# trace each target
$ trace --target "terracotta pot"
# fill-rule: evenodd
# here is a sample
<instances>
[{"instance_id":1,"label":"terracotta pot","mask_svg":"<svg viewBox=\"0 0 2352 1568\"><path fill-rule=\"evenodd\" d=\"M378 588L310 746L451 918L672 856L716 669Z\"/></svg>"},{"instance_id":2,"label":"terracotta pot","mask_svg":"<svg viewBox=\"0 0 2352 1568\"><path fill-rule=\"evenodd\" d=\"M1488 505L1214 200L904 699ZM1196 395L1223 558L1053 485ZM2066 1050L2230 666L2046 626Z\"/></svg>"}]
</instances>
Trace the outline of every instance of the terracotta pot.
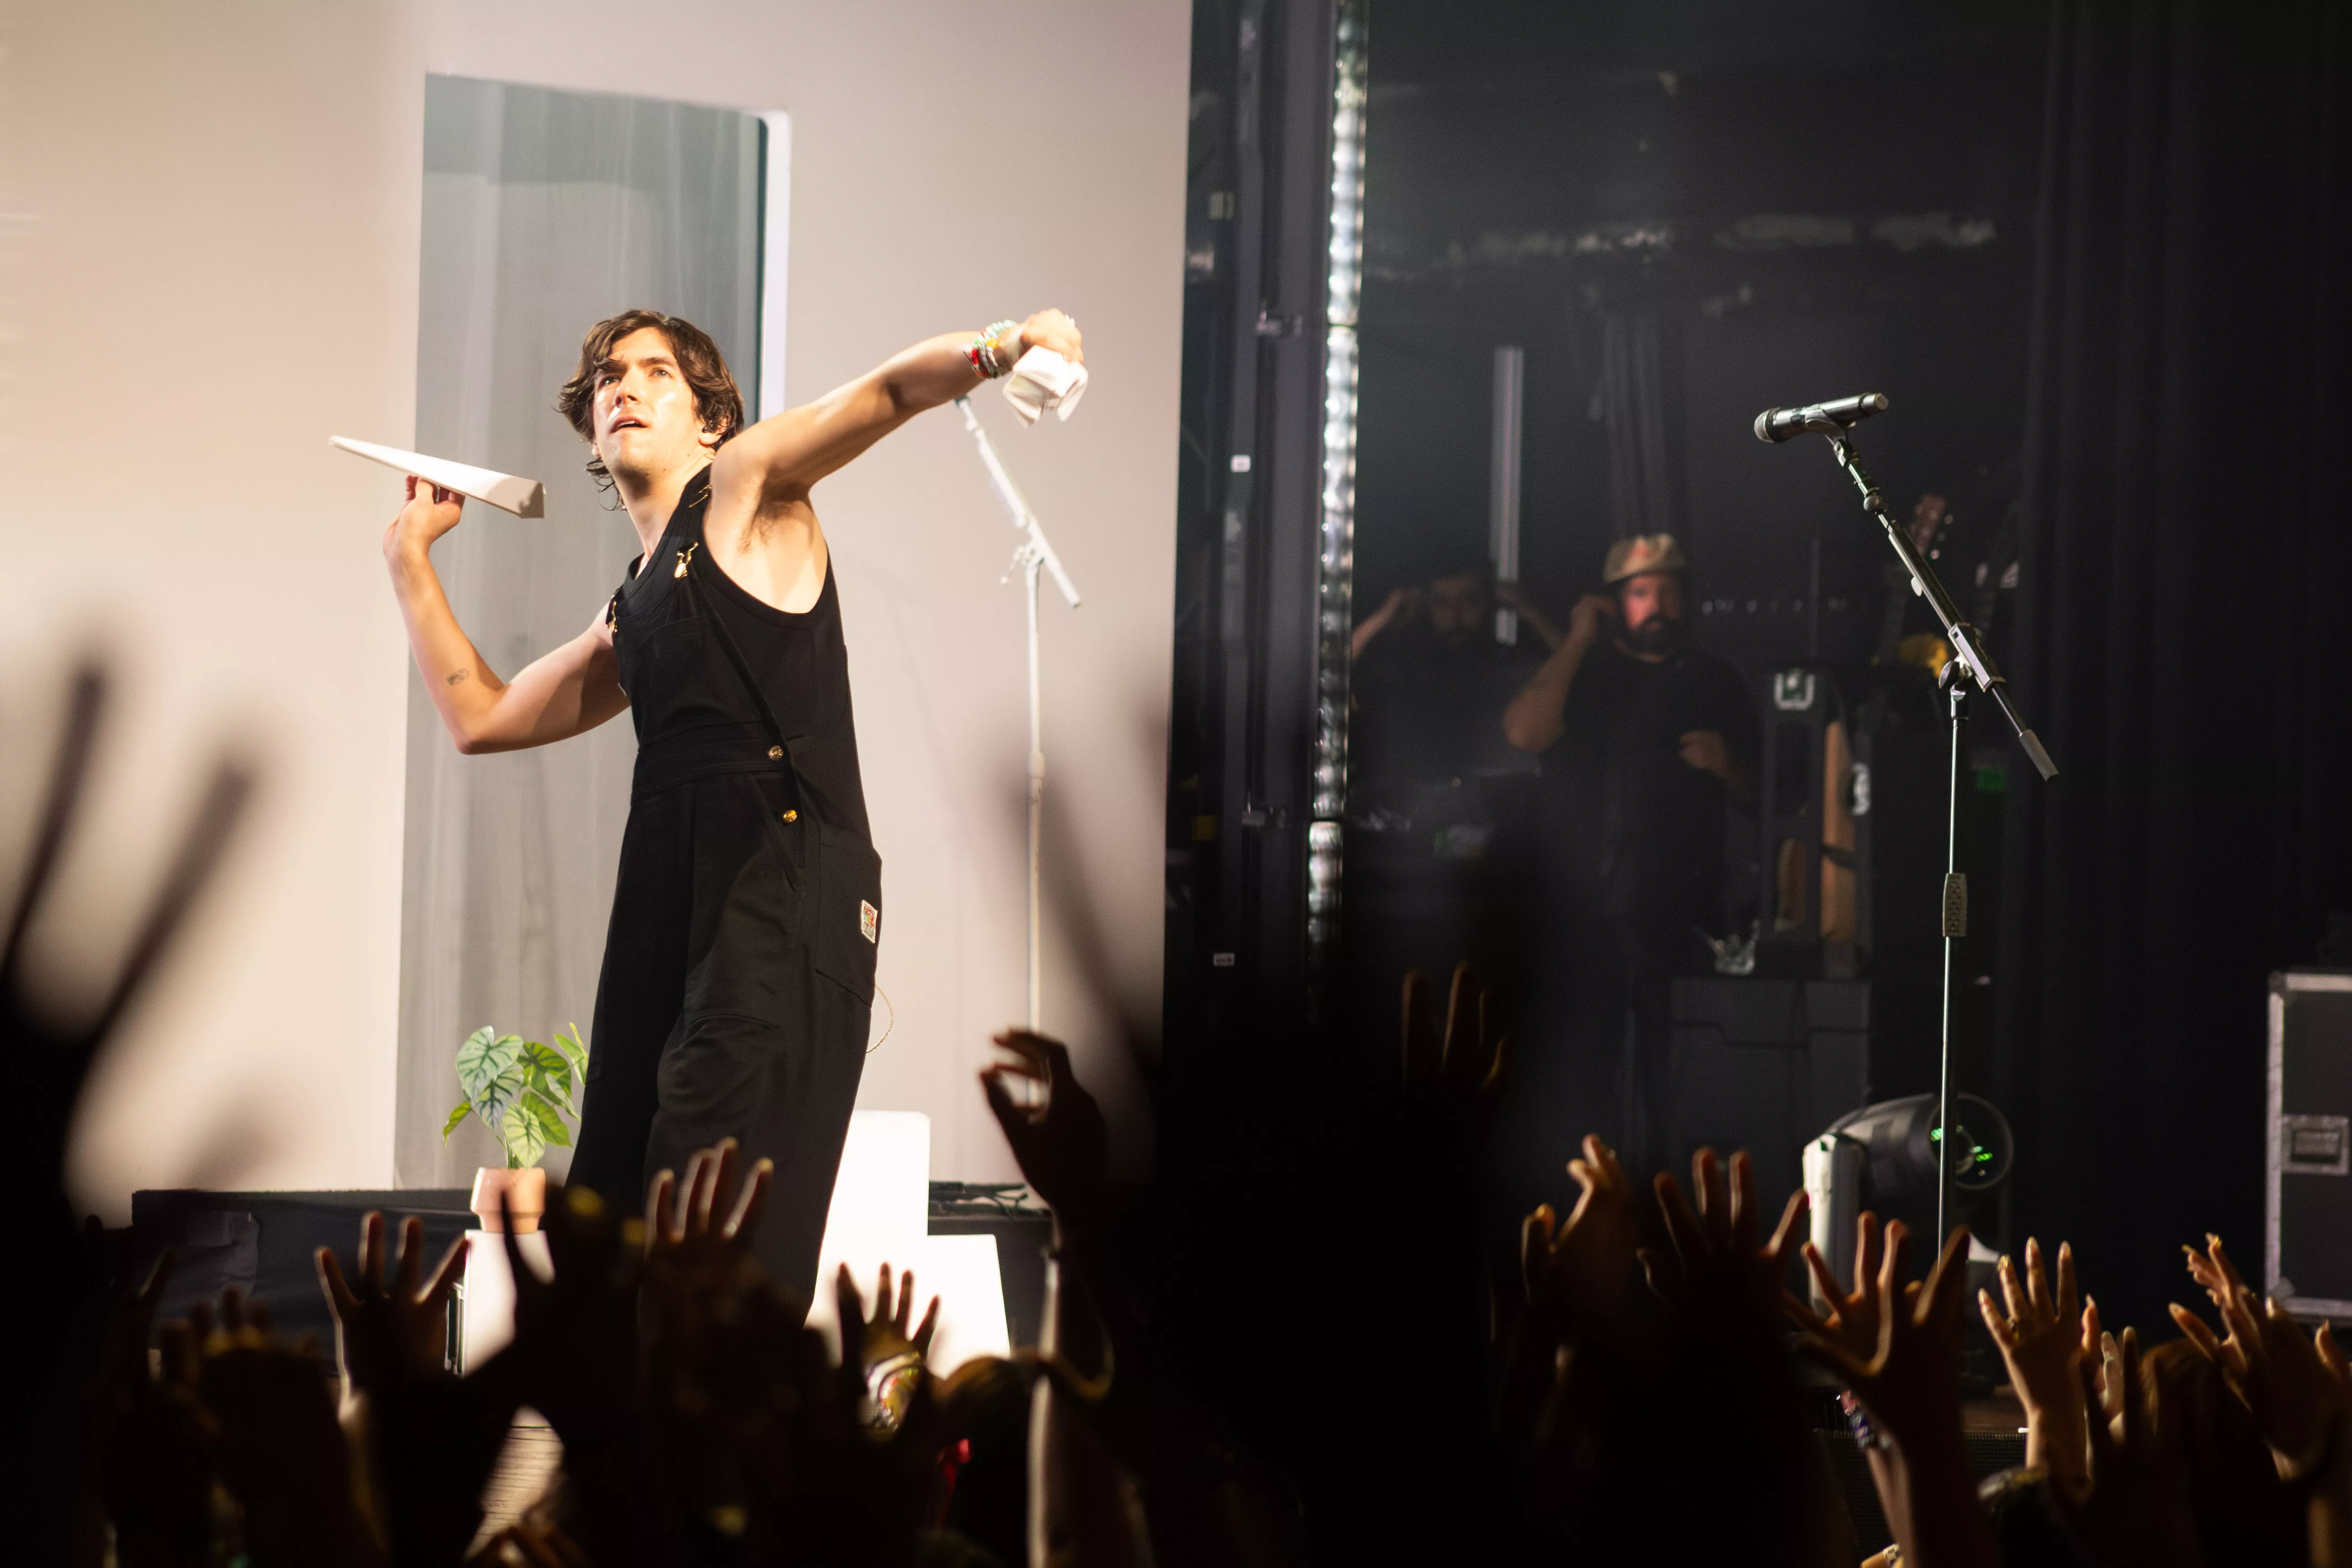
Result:
<instances>
[{"instance_id":1,"label":"terracotta pot","mask_svg":"<svg viewBox=\"0 0 2352 1568\"><path fill-rule=\"evenodd\" d=\"M469 1205L486 1232L499 1233L505 1229L499 1200L505 1193L517 1235L536 1233L545 1208L546 1172L539 1167L518 1169L478 1167Z\"/></svg>"}]
</instances>

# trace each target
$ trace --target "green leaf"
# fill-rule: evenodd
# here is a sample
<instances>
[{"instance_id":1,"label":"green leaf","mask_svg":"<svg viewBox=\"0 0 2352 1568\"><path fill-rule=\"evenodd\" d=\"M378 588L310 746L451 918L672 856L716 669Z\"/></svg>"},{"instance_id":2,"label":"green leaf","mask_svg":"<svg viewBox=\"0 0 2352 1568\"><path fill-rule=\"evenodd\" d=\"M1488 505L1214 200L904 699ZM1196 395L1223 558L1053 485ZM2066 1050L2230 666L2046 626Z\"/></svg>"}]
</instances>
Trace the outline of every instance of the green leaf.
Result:
<instances>
[{"instance_id":1,"label":"green leaf","mask_svg":"<svg viewBox=\"0 0 2352 1568\"><path fill-rule=\"evenodd\" d=\"M549 1147L572 1147L572 1134L554 1104L534 1092L527 1091L518 1101L510 1116L527 1118L534 1123L541 1142Z\"/></svg>"},{"instance_id":2,"label":"green leaf","mask_svg":"<svg viewBox=\"0 0 2352 1568\"><path fill-rule=\"evenodd\" d=\"M484 1085L472 1100L473 1108L477 1115L495 1129L503 1130L503 1119L509 1110L528 1087L526 1071L520 1061L510 1060L498 1075Z\"/></svg>"},{"instance_id":3,"label":"green leaf","mask_svg":"<svg viewBox=\"0 0 2352 1568\"><path fill-rule=\"evenodd\" d=\"M578 1026L574 1023L570 1026L570 1037L559 1030L553 1037L553 1045L569 1058L573 1068L583 1079L588 1054L587 1048L580 1035Z\"/></svg>"},{"instance_id":4,"label":"green leaf","mask_svg":"<svg viewBox=\"0 0 2352 1568\"><path fill-rule=\"evenodd\" d=\"M449 1113L442 1133L445 1143L472 1110L470 1100L461 1100Z\"/></svg>"},{"instance_id":5,"label":"green leaf","mask_svg":"<svg viewBox=\"0 0 2352 1568\"><path fill-rule=\"evenodd\" d=\"M568 1108L572 1098L572 1068L570 1060L560 1052L538 1042L527 1042L522 1048L523 1059L534 1087Z\"/></svg>"},{"instance_id":6,"label":"green leaf","mask_svg":"<svg viewBox=\"0 0 2352 1568\"><path fill-rule=\"evenodd\" d=\"M492 1026L486 1026L469 1036L458 1050L456 1066L461 1087L481 1114L481 1100L485 1089L503 1075L518 1058L522 1041L517 1035L498 1036Z\"/></svg>"},{"instance_id":7,"label":"green leaf","mask_svg":"<svg viewBox=\"0 0 2352 1568\"><path fill-rule=\"evenodd\" d=\"M545 1142L535 1117L520 1112L519 1102L501 1121L499 1127L500 1141L508 1158L509 1168L524 1168L536 1164L543 1152Z\"/></svg>"}]
</instances>

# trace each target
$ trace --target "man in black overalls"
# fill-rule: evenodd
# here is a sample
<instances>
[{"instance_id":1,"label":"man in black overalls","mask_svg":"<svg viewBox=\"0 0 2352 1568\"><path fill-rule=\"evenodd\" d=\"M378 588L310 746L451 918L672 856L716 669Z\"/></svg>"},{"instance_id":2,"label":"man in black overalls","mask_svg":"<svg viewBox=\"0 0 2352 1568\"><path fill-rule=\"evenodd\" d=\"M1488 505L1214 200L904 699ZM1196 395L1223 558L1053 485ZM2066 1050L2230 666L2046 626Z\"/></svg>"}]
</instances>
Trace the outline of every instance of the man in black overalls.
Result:
<instances>
[{"instance_id":1,"label":"man in black overalls","mask_svg":"<svg viewBox=\"0 0 2352 1568\"><path fill-rule=\"evenodd\" d=\"M880 921L879 860L871 845L858 769L839 602L810 488L916 414L950 401L1038 345L1082 360L1076 329L1059 310L925 341L816 402L744 427L740 395L714 342L688 322L637 310L592 328L558 406L591 446L590 472L616 489L644 545L625 583L582 635L501 681L458 626L428 559L429 545L460 521L461 498L415 481L383 544L423 680L462 752L504 751L562 741L631 709L640 746L590 1046L590 1066L572 1179L633 1210L654 1171L682 1170L689 1153L730 1135L776 1168L758 1250L778 1282L808 1292L865 1053Z\"/></svg>"}]
</instances>

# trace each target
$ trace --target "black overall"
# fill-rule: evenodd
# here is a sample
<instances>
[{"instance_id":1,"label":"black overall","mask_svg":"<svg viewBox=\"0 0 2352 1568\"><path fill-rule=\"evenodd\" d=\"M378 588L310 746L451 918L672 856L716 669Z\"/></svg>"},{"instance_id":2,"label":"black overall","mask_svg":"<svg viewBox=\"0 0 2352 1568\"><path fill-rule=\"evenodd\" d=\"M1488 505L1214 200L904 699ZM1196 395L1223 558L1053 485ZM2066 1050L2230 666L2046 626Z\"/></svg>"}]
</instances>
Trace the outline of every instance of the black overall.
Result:
<instances>
[{"instance_id":1,"label":"black overall","mask_svg":"<svg viewBox=\"0 0 2352 1568\"><path fill-rule=\"evenodd\" d=\"M802 1294L813 1290L823 1230L866 1047L879 927L879 860L868 839L836 591L830 569L817 604L802 615L775 610L737 585L710 561L703 538L709 471L690 481L662 540L614 597L608 613L622 686L630 699L639 749L593 1021L581 1131L571 1177L634 1214L654 1171L684 1173L691 1153L728 1135L776 1167L756 1250L775 1282Z\"/></svg>"}]
</instances>

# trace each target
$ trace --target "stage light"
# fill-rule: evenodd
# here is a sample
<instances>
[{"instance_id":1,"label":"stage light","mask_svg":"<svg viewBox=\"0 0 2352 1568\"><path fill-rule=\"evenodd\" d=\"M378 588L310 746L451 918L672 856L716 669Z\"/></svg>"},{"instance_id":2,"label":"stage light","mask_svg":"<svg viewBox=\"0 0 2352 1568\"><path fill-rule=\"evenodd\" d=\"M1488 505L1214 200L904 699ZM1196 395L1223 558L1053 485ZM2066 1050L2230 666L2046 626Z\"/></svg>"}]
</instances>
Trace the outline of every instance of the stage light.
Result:
<instances>
[{"instance_id":1,"label":"stage light","mask_svg":"<svg viewBox=\"0 0 2352 1568\"><path fill-rule=\"evenodd\" d=\"M1964 1222L2007 1182L2013 1160L2013 1137L2005 1118L1993 1104L1975 1095L1955 1095L1951 1139L1936 1123L1936 1095L1921 1094L1867 1106L1845 1116L1805 1145L1802 1174L1810 1203L1811 1237L1840 1282L1852 1279L1855 1219L1864 1209L1933 1232L1939 1160L1949 1160L1950 1222Z\"/></svg>"}]
</instances>

